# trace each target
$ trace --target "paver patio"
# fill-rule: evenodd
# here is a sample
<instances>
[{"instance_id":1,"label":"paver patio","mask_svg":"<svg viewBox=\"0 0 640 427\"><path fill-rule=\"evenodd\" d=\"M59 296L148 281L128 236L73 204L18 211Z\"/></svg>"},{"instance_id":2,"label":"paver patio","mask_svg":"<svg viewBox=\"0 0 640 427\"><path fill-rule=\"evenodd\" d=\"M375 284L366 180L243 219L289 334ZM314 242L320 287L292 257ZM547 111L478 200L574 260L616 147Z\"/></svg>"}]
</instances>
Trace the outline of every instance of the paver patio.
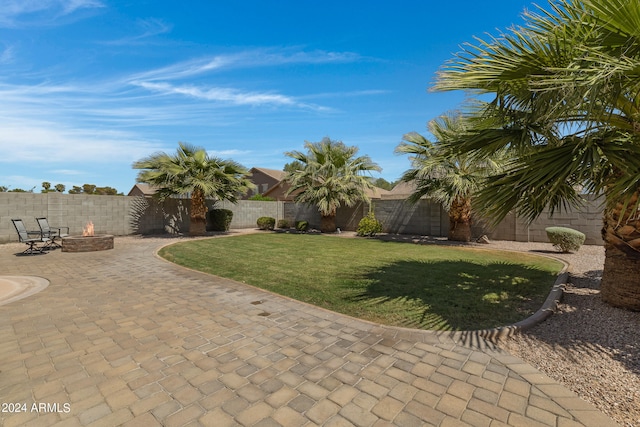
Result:
<instances>
[{"instance_id":1,"label":"paver patio","mask_svg":"<svg viewBox=\"0 0 640 427\"><path fill-rule=\"evenodd\" d=\"M322 310L238 283L174 266L154 256L155 250L171 239L125 237L116 239L114 250L88 253L63 253L57 249L45 255L14 257L23 247L17 244L0 245L0 274L41 276L51 281L48 287L35 295L0 306L0 420L2 426L278 426L425 426L615 426L612 420L566 388L519 359L489 345L474 346L457 341L447 334L383 327Z\"/></svg>"}]
</instances>

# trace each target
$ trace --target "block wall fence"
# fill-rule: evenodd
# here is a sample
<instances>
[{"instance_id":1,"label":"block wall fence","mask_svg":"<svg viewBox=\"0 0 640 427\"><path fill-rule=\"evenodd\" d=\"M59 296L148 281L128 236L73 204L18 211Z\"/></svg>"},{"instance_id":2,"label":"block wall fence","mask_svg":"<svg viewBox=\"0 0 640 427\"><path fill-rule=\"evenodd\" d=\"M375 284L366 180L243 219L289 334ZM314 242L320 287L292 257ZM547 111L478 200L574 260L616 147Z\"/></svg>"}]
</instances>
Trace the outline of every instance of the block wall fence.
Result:
<instances>
[{"instance_id":1,"label":"block wall fence","mask_svg":"<svg viewBox=\"0 0 640 427\"><path fill-rule=\"evenodd\" d=\"M11 222L13 218L22 219L29 230L38 230L35 217L47 217L51 226L68 226L71 234L80 234L88 221L93 222L97 234L111 234L119 236L134 234L178 234L187 232L189 223L189 199L167 199L163 202L138 196L118 196L76 195L53 193L0 193L0 243L18 241L17 234ZM576 211L557 213L552 217L544 214L532 224L528 225L513 215L509 216L496 227L490 228L477 221L473 228L474 238L486 233L490 239L541 242L548 242L544 228L551 226L566 226L585 233L587 244L602 244L600 233L602 226L602 207L599 199L590 198L584 208ZM373 202L374 215L382 222L384 231L389 233L440 236L446 236L448 231L448 217L446 211L436 203L426 200L414 205L407 204L402 200L382 199ZM257 218L264 216L288 220L292 223L297 220L307 220L312 228L320 228L320 216L315 207L287 202L267 202L241 200L236 205L228 202L208 203L210 209L214 207L228 209L234 212L231 228L255 228ZM360 219L368 213L368 204L360 204L351 208L343 208L338 211L337 224L343 231L355 230Z\"/></svg>"}]
</instances>

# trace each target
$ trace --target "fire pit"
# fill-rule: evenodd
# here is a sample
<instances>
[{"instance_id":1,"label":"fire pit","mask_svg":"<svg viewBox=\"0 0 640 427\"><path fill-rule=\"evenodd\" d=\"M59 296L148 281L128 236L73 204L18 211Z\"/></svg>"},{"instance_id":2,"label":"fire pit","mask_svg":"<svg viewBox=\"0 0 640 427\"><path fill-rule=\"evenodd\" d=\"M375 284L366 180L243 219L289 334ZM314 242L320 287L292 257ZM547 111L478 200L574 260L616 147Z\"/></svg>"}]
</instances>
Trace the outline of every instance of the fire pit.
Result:
<instances>
[{"instance_id":1,"label":"fire pit","mask_svg":"<svg viewBox=\"0 0 640 427\"><path fill-rule=\"evenodd\" d=\"M114 235L94 235L94 226L92 222L89 222L86 227L84 227L82 236L67 236L62 239L62 252L78 252L101 251L115 248L114 247Z\"/></svg>"}]
</instances>

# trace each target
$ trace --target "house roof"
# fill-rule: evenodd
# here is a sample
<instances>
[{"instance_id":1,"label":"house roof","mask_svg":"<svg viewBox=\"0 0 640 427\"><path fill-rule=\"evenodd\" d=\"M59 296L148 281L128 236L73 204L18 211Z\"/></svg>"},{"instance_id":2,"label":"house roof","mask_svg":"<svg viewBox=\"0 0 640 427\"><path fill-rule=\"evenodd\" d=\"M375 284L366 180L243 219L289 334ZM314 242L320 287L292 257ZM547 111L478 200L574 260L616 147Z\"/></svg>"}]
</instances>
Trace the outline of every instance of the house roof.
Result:
<instances>
[{"instance_id":1,"label":"house roof","mask_svg":"<svg viewBox=\"0 0 640 427\"><path fill-rule=\"evenodd\" d=\"M375 187L372 189L367 189L366 192L367 196L372 199L379 199L391 193L389 192L391 191L377 187L373 186Z\"/></svg>"},{"instance_id":2,"label":"house roof","mask_svg":"<svg viewBox=\"0 0 640 427\"><path fill-rule=\"evenodd\" d=\"M393 189L382 195L382 199L406 199L410 195L415 192L416 188L414 182L407 182L401 181L395 185Z\"/></svg>"},{"instance_id":3,"label":"house roof","mask_svg":"<svg viewBox=\"0 0 640 427\"><path fill-rule=\"evenodd\" d=\"M389 192L390 194L399 195L408 195L412 194L415 190L416 188L414 183L412 182L408 182L400 181L399 183L395 185L391 191Z\"/></svg>"},{"instance_id":4,"label":"house roof","mask_svg":"<svg viewBox=\"0 0 640 427\"><path fill-rule=\"evenodd\" d=\"M286 173L285 171L279 170L270 169L264 168L254 167L249 171L259 171L279 181L280 181L285 178Z\"/></svg>"},{"instance_id":5,"label":"house roof","mask_svg":"<svg viewBox=\"0 0 640 427\"><path fill-rule=\"evenodd\" d=\"M155 194L156 192L156 188L144 183L136 183L129 192L128 195L133 195L137 193L141 193L146 196L151 196ZM139 191L134 191L137 189Z\"/></svg>"}]
</instances>

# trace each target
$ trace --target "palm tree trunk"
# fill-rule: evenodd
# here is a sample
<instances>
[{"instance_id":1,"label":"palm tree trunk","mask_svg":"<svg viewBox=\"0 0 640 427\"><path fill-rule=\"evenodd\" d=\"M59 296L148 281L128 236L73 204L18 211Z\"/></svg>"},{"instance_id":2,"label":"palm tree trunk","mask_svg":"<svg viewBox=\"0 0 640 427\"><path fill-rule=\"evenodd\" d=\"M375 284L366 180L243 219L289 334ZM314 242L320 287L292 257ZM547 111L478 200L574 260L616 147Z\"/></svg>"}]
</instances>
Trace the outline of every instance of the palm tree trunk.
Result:
<instances>
[{"instance_id":1,"label":"palm tree trunk","mask_svg":"<svg viewBox=\"0 0 640 427\"><path fill-rule=\"evenodd\" d=\"M322 215L321 218L321 227L320 225L321 232L327 233L336 231L336 215L335 213L331 215Z\"/></svg>"},{"instance_id":2,"label":"palm tree trunk","mask_svg":"<svg viewBox=\"0 0 640 427\"><path fill-rule=\"evenodd\" d=\"M640 311L640 216L639 212L633 212L633 208L638 199L637 191L626 208L623 203L618 203L615 207L606 209L603 219L604 226L602 232L605 245L605 262L601 285L601 293L603 300L610 305L635 311Z\"/></svg>"},{"instance_id":3,"label":"palm tree trunk","mask_svg":"<svg viewBox=\"0 0 640 427\"><path fill-rule=\"evenodd\" d=\"M449 227L448 240L468 242L471 240L471 199L463 197L457 197L449 208Z\"/></svg>"},{"instance_id":4,"label":"palm tree trunk","mask_svg":"<svg viewBox=\"0 0 640 427\"><path fill-rule=\"evenodd\" d=\"M191 199L190 219L189 234L194 236L205 235L206 233L206 218L207 208L203 192L197 189L192 192Z\"/></svg>"}]
</instances>

